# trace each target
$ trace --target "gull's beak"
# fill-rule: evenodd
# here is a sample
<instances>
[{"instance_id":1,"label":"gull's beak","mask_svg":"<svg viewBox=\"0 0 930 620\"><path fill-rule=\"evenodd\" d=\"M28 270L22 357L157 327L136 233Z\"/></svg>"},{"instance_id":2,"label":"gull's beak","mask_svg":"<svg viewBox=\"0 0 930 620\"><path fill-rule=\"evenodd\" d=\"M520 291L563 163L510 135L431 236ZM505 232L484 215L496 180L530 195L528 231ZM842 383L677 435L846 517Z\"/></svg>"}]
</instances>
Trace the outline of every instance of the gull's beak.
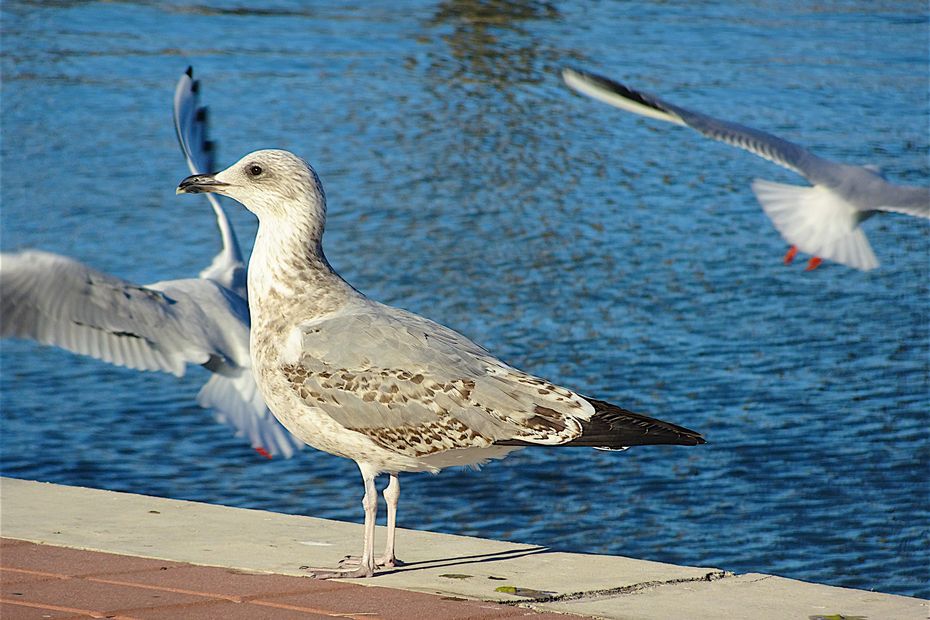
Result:
<instances>
[{"instance_id":1,"label":"gull's beak","mask_svg":"<svg viewBox=\"0 0 930 620\"><path fill-rule=\"evenodd\" d=\"M222 193L218 191L230 185L217 180L213 174L202 174L190 176L181 181L176 190L176 194L182 194L187 193L191 194L200 193Z\"/></svg>"}]
</instances>

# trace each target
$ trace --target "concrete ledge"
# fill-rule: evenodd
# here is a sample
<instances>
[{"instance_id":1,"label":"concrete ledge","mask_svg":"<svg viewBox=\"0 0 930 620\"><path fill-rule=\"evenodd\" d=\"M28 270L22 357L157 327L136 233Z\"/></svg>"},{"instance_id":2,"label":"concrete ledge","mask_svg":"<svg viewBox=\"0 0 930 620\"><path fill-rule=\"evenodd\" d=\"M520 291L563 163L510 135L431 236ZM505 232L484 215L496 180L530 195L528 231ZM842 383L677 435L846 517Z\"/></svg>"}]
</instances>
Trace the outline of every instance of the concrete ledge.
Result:
<instances>
[{"instance_id":1,"label":"concrete ledge","mask_svg":"<svg viewBox=\"0 0 930 620\"><path fill-rule=\"evenodd\" d=\"M920 599L819 585L760 574L734 575L715 568L685 567L620 557L553 552L541 547L411 530L398 530L398 554L408 565L356 583L479 600L505 602L545 611L639 620L685 617L695 620L725 618L812 618L836 616L910 620L927 619L930 603ZM0 480L0 534L6 537L60 546L264 573L302 576L301 565L330 566L360 545L361 526L351 523L4 478ZM383 527L378 530L379 541L383 540Z\"/></svg>"}]
</instances>

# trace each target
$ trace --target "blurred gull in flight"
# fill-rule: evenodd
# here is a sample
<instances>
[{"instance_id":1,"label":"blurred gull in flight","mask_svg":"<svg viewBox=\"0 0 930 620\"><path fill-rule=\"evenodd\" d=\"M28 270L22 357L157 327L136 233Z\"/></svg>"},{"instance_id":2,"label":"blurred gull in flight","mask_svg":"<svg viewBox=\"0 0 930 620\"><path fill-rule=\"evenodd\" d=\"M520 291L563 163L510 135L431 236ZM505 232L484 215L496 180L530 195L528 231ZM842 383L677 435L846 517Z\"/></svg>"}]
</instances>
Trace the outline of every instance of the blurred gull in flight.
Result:
<instances>
[{"instance_id":1,"label":"blurred gull in flight","mask_svg":"<svg viewBox=\"0 0 930 620\"><path fill-rule=\"evenodd\" d=\"M35 250L0 254L0 336L31 339L133 369L165 371L182 377L186 364L202 365L214 373L198 394L198 404L214 411L217 420L230 426L263 455L291 456L301 444L278 423L268 410L254 381L249 354L249 317L245 291L246 271L235 234L220 204L209 195L221 234L224 248L199 278L164 281L142 286L108 275L67 257ZM189 69L178 81L174 99L175 130L191 171L197 173L212 169L212 144L206 138L206 109L197 107L198 84Z\"/></svg>"},{"instance_id":2,"label":"blurred gull in flight","mask_svg":"<svg viewBox=\"0 0 930 620\"><path fill-rule=\"evenodd\" d=\"M216 192L239 201L259 217L259 228L249 265L248 284L252 320L251 355L259 385L273 412L289 430L312 447L356 461L364 480L364 550L358 564L339 570L314 571L314 577L370 577L378 566L395 566L394 539L400 472L437 471L445 467L475 465L528 446L576 446L618 450L629 446L662 444L699 445L705 440L696 432L587 397L511 367L459 333L412 313L370 300L335 273L321 249L327 203L320 180L310 165L287 151L262 150L250 154L220 173L187 177L179 184L178 193ZM375 560L373 548L378 499L374 479L383 472L391 476L384 493L388 509L387 546L381 560Z\"/></svg>"},{"instance_id":3,"label":"blurred gull in flight","mask_svg":"<svg viewBox=\"0 0 930 620\"><path fill-rule=\"evenodd\" d=\"M811 182L812 187L788 185L757 179L753 181L752 187L765 212L791 247L785 257L786 264L793 260L798 250L811 255L808 270L815 268L824 258L862 270L872 270L879 264L859 224L879 211L894 212L925 218L930 217L930 188L898 185L887 182L874 167L845 165L821 158L800 146L765 132L688 110L596 74L565 68L562 75L566 83L577 91L616 107L648 117L690 127L706 136L746 150L795 172Z\"/></svg>"}]
</instances>

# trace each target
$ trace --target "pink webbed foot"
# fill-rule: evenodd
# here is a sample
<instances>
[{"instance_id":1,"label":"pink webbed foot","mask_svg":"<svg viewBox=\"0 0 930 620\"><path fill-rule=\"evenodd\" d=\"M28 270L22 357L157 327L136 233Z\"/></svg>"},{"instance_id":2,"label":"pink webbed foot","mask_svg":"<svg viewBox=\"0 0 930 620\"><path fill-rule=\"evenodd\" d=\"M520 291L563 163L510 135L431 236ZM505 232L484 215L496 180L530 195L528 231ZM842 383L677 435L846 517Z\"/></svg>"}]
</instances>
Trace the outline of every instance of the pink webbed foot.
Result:
<instances>
[{"instance_id":1,"label":"pink webbed foot","mask_svg":"<svg viewBox=\"0 0 930 620\"><path fill-rule=\"evenodd\" d=\"M382 557L376 561L378 567L391 568L399 567L404 565L405 563L395 557L388 558Z\"/></svg>"},{"instance_id":2,"label":"pink webbed foot","mask_svg":"<svg viewBox=\"0 0 930 620\"><path fill-rule=\"evenodd\" d=\"M395 557L389 557L383 556L375 561L377 568L393 568L403 566L405 563ZM340 568L348 568L360 565L361 558L359 556L349 555L343 558L339 563Z\"/></svg>"},{"instance_id":3,"label":"pink webbed foot","mask_svg":"<svg viewBox=\"0 0 930 620\"><path fill-rule=\"evenodd\" d=\"M375 571L370 567L359 564L353 567L330 569L322 569L306 567L300 567L308 572L308 576L314 579L323 580L337 578L365 578L372 577Z\"/></svg>"}]
</instances>

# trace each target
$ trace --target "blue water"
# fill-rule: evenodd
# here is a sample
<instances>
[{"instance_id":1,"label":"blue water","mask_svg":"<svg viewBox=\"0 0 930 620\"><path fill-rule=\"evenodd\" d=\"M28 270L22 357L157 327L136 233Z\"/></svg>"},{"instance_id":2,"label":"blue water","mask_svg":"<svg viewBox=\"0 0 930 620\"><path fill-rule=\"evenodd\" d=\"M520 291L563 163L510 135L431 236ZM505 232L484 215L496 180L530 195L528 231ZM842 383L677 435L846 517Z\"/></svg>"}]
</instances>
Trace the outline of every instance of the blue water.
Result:
<instances>
[{"instance_id":1,"label":"blue water","mask_svg":"<svg viewBox=\"0 0 930 620\"><path fill-rule=\"evenodd\" d=\"M639 119L570 93L556 75L564 63L601 71L686 106L782 134L834 159L882 165L892 181L928 183L928 14L924 2L579 2L570 6L490 2L315 3L201 2L24 3L3 2L2 243L4 250L35 247L62 253L139 282L195 275L218 249L207 203L174 197L174 186L187 173L174 141L169 108L175 80L190 62L202 79L223 166L259 147L289 148L315 163L329 194L328 256L349 281L368 294L453 326L518 366L587 393L700 430L710 442L699 448L645 447L614 455L586 450L527 450L481 470L405 476L400 519L410 527L743 571L763 571L806 580L929 597L930 496L930 225L904 216L876 217L864 226L882 266L869 274L830 264L810 273L780 264L785 248L749 190L752 177L798 182L790 172L688 131ZM2 343L2 475L359 521L361 486L354 463L309 450L290 461L264 461L192 403L207 373L195 368L183 379L129 371L30 343ZM243 244L250 247L256 224L247 212L230 207Z\"/></svg>"}]
</instances>

